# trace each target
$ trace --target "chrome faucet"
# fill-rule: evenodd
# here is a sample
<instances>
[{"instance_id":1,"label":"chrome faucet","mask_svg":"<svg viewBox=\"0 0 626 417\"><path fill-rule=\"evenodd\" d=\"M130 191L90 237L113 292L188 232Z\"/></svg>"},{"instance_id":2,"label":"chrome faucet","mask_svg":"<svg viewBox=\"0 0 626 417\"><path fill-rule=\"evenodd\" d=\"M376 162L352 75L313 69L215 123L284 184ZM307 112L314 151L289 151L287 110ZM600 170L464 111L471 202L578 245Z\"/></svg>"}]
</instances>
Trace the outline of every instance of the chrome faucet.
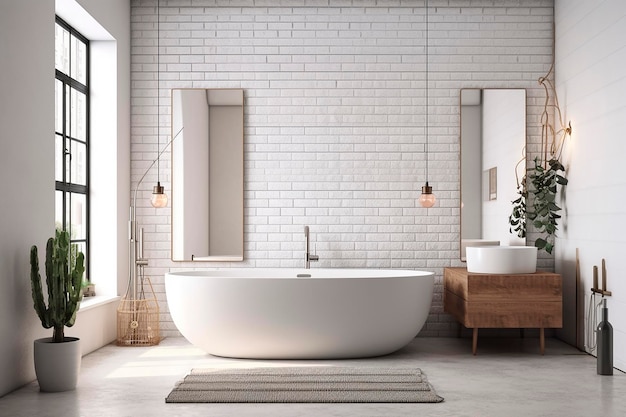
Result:
<instances>
[{"instance_id":1,"label":"chrome faucet","mask_svg":"<svg viewBox=\"0 0 626 417\"><path fill-rule=\"evenodd\" d=\"M305 226L304 228L305 238L305 269L310 269L310 262L314 262L319 260L319 256L315 255L311 255L309 249L309 226Z\"/></svg>"}]
</instances>

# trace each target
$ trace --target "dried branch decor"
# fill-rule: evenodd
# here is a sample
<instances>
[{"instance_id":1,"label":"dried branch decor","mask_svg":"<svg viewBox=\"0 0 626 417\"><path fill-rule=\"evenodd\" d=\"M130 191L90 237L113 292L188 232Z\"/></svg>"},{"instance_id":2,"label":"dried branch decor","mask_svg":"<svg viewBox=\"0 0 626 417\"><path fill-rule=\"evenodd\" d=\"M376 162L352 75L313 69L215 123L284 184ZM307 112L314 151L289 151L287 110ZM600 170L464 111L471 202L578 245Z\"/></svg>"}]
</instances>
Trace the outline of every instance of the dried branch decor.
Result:
<instances>
[{"instance_id":1,"label":"dried branch decor","mask_svg":"<svg viewBox=\"0 0 626 417\"><path fill-rule=\"evenodd\" d=\"M556 231L558 230L558 220L562 217L557 213L562 209L556 203L556 197L560 187L566 186L568 181L565 175L565 169L561 160L563 147L567 136L571 135L571 123L565 124L554 85L550 78L554 68L554 61L547 74L539 79L539 84L544 87L545 93L544 109L541 116L542 135L540 156L534 158L534 166L526 171L520 182L517 172L519 165L526 159L525 150L522 158L516 167L516 175L519 198L512 202L513 208L509 220L511 233L515 233L520 237L526 237L527 220L531 221L536 230L544 236L535 239L535 246L544 250L548 253L552 253ZM530 194L532 203L529 208L526 203ZM551 108L554 113L554 121L551 117Z\"/></svg>"}]
</instances>

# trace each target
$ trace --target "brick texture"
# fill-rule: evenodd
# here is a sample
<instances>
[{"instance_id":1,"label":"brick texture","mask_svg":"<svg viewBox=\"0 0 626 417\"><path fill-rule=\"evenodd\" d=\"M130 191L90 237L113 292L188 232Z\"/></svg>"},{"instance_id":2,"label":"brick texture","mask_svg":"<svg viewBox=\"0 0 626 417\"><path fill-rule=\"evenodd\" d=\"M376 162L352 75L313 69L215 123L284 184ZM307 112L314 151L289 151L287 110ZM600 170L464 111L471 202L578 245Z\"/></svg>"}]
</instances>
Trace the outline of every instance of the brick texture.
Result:
<instances>
[{"instance_id":1,"label":"brick texture","mask_svg":"<svg viewBox=\"0 0 626 417\"><path fill-rule=\"evenodd\" d=\"M151 260L147 272L161 301L163 334L178 335L168 313L162 277L169 269L215 266L303 267L304 225L311 227L311 243L321 260L312 267L403 268L434 271L437 283L430 316L421 336L455 336L457 327L442 308L442 270L448 266L459 266L459 89L464 88L527 88L527 120L529 152L536 151L543 92L536 80L547 72L552 58L553 32L553 0L507 1L467 0L429 1L429 101L426 115L425 7L423 1L368 1L162 0L160 8L160 76L157 84L157 25L155 0L132 0L132 147L131 152L132 188L170 136L170 88L241 88L245 90L245 262L229 264L174 263L170 261L170 208L155 210L148 205L150 186L158 178L156 169L150 171L139 192L137 219L145 230L145 255ZM416 202L426 177L427 159L429 180L438 198L435 208L423 209ZM169 149L161 156L160 182L169 190ZM553 266L552 258L540 259L540 266ZM425 120L428 115L430 137L425 137Z\"/></svg>"}]
</instances>

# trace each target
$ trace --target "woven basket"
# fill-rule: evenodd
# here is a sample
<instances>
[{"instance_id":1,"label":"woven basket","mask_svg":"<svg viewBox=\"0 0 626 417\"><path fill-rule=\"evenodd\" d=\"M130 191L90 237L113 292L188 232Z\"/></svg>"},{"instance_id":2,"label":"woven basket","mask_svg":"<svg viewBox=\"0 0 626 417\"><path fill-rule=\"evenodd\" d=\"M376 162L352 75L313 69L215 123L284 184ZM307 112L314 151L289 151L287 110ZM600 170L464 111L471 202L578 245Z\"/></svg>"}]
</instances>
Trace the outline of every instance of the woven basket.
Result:
<instances>
[{"instance_id":1,"label":"woven basket","mask_svg":"<svg viewBox=\"0 0 626 417\"><path fill-rule=\"evenodd\" d=\"M148 283L150 291L150 297L146 298L143 296L138 299L132 299L128 294L122 298L117 310L117 346L149 346L158 345L160 341L159 316L159 306L151 283L148 277L142 280Z\"/></svg>"}]
</instances>

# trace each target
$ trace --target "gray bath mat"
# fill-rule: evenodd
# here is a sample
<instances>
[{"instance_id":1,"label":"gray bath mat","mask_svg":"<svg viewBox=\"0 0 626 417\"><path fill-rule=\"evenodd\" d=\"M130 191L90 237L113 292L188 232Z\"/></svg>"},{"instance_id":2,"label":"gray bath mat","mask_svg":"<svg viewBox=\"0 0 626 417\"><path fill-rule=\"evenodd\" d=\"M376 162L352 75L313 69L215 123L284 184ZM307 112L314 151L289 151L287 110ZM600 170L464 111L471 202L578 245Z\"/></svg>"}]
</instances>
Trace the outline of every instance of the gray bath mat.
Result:
<instances>
[{"instance_id":1,"label":"gray bath mat","mask_svg":"<svg viewBox=\"0 0 626 417\"><path fill-rule=\"evenodd\" d=\"M433 403L442 402L443 398L437 395L419 368L334 367L330 366L306 366L304 367L280 367L237 369L195 369L180 382L175 387L166 399L167 403L402 403Z\"/></svg>"}]
</instances>

